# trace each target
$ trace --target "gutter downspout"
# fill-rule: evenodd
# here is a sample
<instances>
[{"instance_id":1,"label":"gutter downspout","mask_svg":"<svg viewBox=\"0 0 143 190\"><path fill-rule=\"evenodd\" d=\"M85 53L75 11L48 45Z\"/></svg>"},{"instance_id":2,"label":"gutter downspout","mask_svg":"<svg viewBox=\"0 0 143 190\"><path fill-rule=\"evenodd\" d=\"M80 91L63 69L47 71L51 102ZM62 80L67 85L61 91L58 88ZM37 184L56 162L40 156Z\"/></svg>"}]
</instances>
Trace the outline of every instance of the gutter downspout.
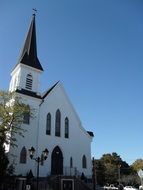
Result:
<instances>
[{"instance_id":1,"label":"gutter downspout","mask_svg":"<svg viewBox=\"0 0 143 190\"><path fill-rule=\"evenodd\" d=\"M36 151L37 149L36 153L36 157L38 157L39 153L39 145L38 147L39 143L39 136L40 122L40 108L42 104L44 101L44 100L43 98L40 104L39 103L38 117L37 116L38 120L37 132L36 141ZM35 175L37 171L37 167L35 167ZM37 166L37 163L36 164Z\"/></svg>"}]
</instances>

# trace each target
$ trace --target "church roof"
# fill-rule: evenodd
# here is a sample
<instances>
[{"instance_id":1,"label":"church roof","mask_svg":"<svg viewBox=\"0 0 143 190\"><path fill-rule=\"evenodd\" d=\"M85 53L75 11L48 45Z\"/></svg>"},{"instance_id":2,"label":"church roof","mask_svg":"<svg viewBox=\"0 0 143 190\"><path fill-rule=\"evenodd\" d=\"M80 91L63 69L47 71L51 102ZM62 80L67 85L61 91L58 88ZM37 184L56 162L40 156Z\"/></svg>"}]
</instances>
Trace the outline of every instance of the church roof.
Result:
<instances>
[{"instance_id":1,"label":"church roof","mask_svg":"<svg viewBox=\"0 0 143 190\"><path fill-rule=\"evenodd\" d=\"M42 98L39 94L38 96L36 92L34 92L24 89L16 89L16 92L22 94L30 96L35 98L42 99Z\"/></svg>"},{"instance_id":2,"label":"church roof","mask_svg":"<svg viewBox=\"0 0 143 190\"><path fill-rule=\"evenodd\" d=\"M16 89L16 92L22 94L33 97L40 99L44 99L45 97L49 95L49 94L55 87L59 82L60 81L57 82L50 88L41 96L42 95L38 95L36 94L38 93L34 92L24 89Z\"/></svg>"},{"instance_id":3,"label":"church roof","mask_svg":"<svg viewBox=\"0 0 143 190\"><path fill-rule=\"evenodd\" d=\"M94 133L90 131L87 131L88 134L92 137L94 137Z\"/></svg>"},{"instance_id":4,"label":"church roof","mask_svg":"<svg viewBox=\"0 0 143 190\"><path fill-rule=\"evenodd\" d=\"M17 64L17 66L20 62L21 63L23 64L37 69L43 71L43 69L38 59L37 54L37 50L36 37L36 33L35 18L35 14L33 14L33 17L27 34L26 39L25 39L23 48L21 52L19 60Z\"/></svg>"},{"instance_id":5,"label":"church roof","mask_svg":"<svg viewBox=\"0 0 143 190\"><path fill-rule=\"evenodd\" d=\"M44 99L54 88L59 82L59 81L55 83L51 88L46 91L42 97Z\"/></svg>"}]
</instances>

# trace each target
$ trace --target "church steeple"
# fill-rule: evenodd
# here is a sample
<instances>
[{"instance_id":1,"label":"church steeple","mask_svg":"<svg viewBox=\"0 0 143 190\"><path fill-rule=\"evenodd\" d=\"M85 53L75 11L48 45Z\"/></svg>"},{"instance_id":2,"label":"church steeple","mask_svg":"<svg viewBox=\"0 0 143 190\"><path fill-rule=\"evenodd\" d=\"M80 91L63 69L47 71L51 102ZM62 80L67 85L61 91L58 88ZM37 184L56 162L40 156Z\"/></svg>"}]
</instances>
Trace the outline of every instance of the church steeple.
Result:
<instances>
[{"instance_id":1,"label":"church steeple","mask_svg":"<svg viewBox=\"0 0 143 190\"><path fill-rule=\"evenodd\" d=\"M37 51L36 36L35 18L35 14L33 14L33 17L27 34L21 54L19 59L18 64L21 63L26 65L37 69L43 71L43 69L38 59L37 55Z\"/></svg>"},{"instance_id":2,"label":"church steeple","mask_svg":"<svg viewBox=\"0 0 143 190\"><path fill-rule=\"evenodd\" d=\"M41 65L37 56L37 52L36 35L35 16L35 14L33 14L31 23L30 24L26 38L24 42L24 45L21 52L18 62L14 68L11 74L12 78L11 79L9 91L16 91L17 89L26 91L30 91L37 94L40 92L38 92L39 86L39 78L41 74L43 71L43 69Z\"/></svg>"}]
</instances>

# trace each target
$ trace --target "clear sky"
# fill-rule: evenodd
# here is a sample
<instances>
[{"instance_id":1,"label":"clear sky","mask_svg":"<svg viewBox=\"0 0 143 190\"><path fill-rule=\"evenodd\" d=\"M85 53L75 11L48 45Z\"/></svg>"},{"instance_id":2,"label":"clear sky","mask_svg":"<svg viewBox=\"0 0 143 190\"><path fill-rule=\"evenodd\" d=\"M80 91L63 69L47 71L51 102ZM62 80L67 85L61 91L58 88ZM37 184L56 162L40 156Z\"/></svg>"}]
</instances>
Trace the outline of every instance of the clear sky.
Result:
<instances>
[{"instance_id":1,"label":"clear sky","mask_svg":"<svg viewBox=\"0 0 143 190\"><path fill-rule=\"evenodd\" d=\"M22 1L16 0L0 0L0 89L7 90L9 86L10 76L10 72L17 62L31 19L32 13L32 8L36 8L38 11L36 18L37 40L38 57L45 71L41 77L41 92L45 91L52 85L59 80L62 82L69 97L84 126L88 130L93 131L95 136L92 145L92 156L99 158L105 153L117 152L121 158L130 164L138 158L143 158L143 57L143 0L42 0L26 0Z\"/></svg>"}]
</instances>

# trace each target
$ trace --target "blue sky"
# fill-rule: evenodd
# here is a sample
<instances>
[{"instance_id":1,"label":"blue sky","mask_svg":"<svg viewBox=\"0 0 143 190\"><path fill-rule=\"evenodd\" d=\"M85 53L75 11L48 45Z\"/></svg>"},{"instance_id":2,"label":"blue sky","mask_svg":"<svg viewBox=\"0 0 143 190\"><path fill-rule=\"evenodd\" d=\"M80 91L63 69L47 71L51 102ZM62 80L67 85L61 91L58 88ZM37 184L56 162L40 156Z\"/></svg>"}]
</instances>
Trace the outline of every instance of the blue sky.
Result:
<instances>
[{"instance_id":1,"label":"blue sky","mask_svg":"<svg viewBox=\"0 0 143 190\"><path fill-rule=\"evenodd\" d=\"M28 0L22 1L16 0L10 1L6 0L4 1L0 0L0 89L8 90L10 78L10 72L17 62L31 19L32 12L32 8L36 8L38 11L36 18L38 55L40 61L45 71L41 77L41 92L45 91L52 85L59 80L62 82L69 97L85 128L94 132L95 136L92 145L92 156L99 158L105 153L117 152L121 158L130 164L138 158L143 158L143 154L142 150L143 144L142 136L143 128L143 0L48 0L44 1L36 0Z\"/></svg>"}]
</instances>

